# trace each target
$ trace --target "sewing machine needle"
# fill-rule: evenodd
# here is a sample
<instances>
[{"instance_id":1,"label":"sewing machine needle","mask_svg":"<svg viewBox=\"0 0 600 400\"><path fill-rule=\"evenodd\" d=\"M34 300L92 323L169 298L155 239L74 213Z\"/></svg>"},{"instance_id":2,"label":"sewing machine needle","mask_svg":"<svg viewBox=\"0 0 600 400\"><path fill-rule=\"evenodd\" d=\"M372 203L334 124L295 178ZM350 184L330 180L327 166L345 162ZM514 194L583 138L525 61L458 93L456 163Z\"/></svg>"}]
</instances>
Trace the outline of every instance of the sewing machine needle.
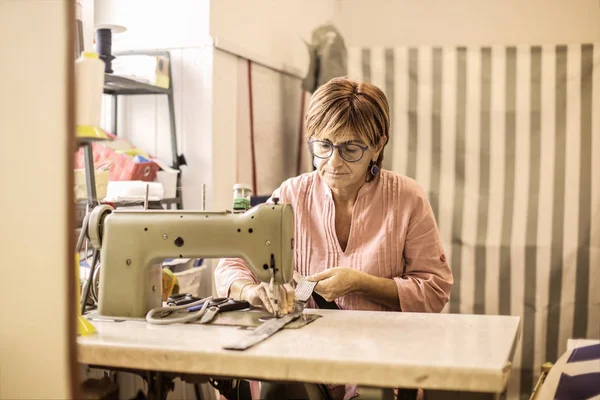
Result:
<instances>
[{"instance_id":1,"label":"sewing machine needle","mask_svg":"<svg viewBox=\"0 0 600 400\"><path fill-rule=\"evenodd\" d=\"M279 297L279 284L276 284L275 281L274 276L271 277L270 286L270 294L271 298L270 298L273 308L273 313L276 318L278 318L282 315L280 314Z\"/></svg>"}]
</instances>

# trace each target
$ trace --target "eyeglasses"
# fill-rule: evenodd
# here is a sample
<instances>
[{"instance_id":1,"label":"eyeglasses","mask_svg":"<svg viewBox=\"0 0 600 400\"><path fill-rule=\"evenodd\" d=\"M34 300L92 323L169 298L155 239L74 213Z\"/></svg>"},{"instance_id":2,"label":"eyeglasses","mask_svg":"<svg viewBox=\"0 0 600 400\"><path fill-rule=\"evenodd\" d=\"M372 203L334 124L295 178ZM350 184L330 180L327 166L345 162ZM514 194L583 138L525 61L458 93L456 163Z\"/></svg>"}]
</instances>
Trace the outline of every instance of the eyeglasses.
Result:
<instances>
[{"instance_id":1,"label":"eyeglasses","mask_svg":"<svg viewBox=\"0 0 600 400\"><path fill-rule=\"evenodd\" d=\"M357 144L350 143L346 143L339 145L334 145L328 141L318 140L309 140L308 143L309 149L312 155L321 159L327 159L331 157L335 149L337 149L341 158L348 162L357 162L362 159L364 153L370 146L361 146Z\"/></svg>"}]
</instances>

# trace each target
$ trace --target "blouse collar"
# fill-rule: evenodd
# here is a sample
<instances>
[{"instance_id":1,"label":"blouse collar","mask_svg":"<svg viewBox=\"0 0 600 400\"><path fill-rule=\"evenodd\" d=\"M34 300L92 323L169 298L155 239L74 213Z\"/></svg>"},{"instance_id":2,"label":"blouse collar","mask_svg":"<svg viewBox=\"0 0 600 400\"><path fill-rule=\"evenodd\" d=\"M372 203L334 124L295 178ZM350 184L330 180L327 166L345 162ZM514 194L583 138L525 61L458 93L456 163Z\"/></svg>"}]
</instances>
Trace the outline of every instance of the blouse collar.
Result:
<instances>
[{"instance_id":1,"label":"blouse collar","mask_svg":"<svg viewBox=\"0 0 600 400\"><path fill-rule=\"evenodd\" d=\"M357 196L357 200L364 195L369 193L373 191L378 185L380 180L381 172L372 179L372 180L363 184L359 190ZM330 188L326 183L321 177L317 171L315 171L316 178L323 191L327 197L333 199L332 192Z\"/></svg>"}]
</instances>

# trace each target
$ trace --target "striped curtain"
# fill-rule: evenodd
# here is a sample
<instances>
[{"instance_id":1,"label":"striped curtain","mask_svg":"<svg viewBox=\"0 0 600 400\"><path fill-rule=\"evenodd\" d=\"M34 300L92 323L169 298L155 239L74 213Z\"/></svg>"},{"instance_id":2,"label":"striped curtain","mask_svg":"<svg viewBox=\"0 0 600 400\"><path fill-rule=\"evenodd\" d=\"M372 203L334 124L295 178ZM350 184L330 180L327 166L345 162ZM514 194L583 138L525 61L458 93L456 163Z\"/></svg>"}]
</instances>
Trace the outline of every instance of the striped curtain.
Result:
<instances>
[{"instance_id":1,"label":"striped curtain","mask_svg":"<svg viewBox=\"0 0 600 400\"><path fill-rule=\"evenodd\" d=\"M522 316L522 333L516 350L507 394L510 399L528 398L543 362L556 360L565 351L568 338L600 338L600 44L492 47L349 48L349 78L372 82L386 92L392 112L392 134L385 154L384 167L416 179L429 194L454 274L455 283L446 312L456 313L513 315Z\"/></svg>"}]
</instances>

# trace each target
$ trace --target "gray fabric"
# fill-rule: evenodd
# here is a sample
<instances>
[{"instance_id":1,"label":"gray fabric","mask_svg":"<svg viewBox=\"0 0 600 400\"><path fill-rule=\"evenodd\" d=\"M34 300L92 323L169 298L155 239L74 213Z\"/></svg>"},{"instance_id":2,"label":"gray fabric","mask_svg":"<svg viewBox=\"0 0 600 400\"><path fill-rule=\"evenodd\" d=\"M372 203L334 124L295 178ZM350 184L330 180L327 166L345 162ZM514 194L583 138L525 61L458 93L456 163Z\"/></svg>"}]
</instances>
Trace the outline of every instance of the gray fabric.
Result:
<instances>
[{"instance_id":1,"label":"gray fabric","mask_svg":"<svg viewBox=\"0 0 600 400\"><path fill-rule=\"evenodd\" d=\"M306 43L308 50L310 59L308 72L302 83L302 88L309 93L313 93L320 86L333 78L347 75L347 50L343 39L339 31L332 24L328 24L317 27L313 32L311 43Z\"/></svg>"},{"instance_id":2,"label":"gray fabric","mask_svg":"<svg viewBox=\"0 0 600 400\"><path fill-rule=\"evenodd\" d=\"M521 360L521 386L525 388L534 387L533 376L531 372L534 368L535 328L535 317L537 281L537 252L535 246L537 242L537 218L528 218L526 232L526 242L524 284L527 289L524 296L524 311L522 327L523 337L523 342ZM539 205L541 135L541 47L532 47L531 52L531 60L530 107L531 111L530 130L531 134L530 149L530 176L527 215L536 215Z\"/></svg>"},{"instance_id":3,"label":"gray fabric","mask_svg":"<svg viewBox=\"0 0 600 400\"><path fill-rule=\"evenodd\" d=\"M591 176L592 164L592 117L594 108L592 106L592 94L594 86L593 72L594 68L594 46L587 44L582 46L581 81L581 120L580 168L579 201L579 233L578 260L576 273L575 304L575 310L573 328L573 337L586 337L587 328L590 321L588 321L589 295L591 232L592 207L591 188L592 180ZM599 105L595 105L595 112L599 113ZM594 157L600 157L596 153Z\"/></svg>"},{"instance_id":4,"label":"gray fabric","mask_svg":"<svg viewBox=\"0 0 600 400\"><path fill-rule=\"evenodd\" d=\"M440 179L442 149L441 130L442 89L443 78L442 71L442 60L443 54L442 49L437 48L433 50L433 61L432 79L433 83L432 104L432 142L432 158L431 181L431 192L430 201L432 209L435 215L438 215L439 201Z\"/></svg>"},{"instance_id":5,"label":"gray fabric","mask_svg":"<svg viewBox=\"0 0 600 400\"><path fill-rule=\"evenodd\" d=\"M394 97L395 76L394 71L395 70L394 63L395 62L393 49L385 49L385 91L389 106L390 113L393 113L395 100ZM390 133L388 143L384 150L384 157L382 167L391 171L392 167L394 141L394 135Z\"/></svg>"},{"instance_id":6,"label":"gray fabric","mask_svg":"<svg viewBox=\"0 0 600 400\"><path fill-rule=\"evenodd\" d=\"M557 360L558 355L559 330L555 328L560 325L563 258L564 220L565 171L566 157L566 133L567 95L566 91L567 77L567 46L557 46L556 51L555 122L555 138L556 142L554 162L554 184L552 228L551 268L550 273L549 305L547 321L546 344L546 357L551 360Z\"/></svg>"},{"instance_id":7,"label":"gray fabric","mask_svg":"<svg viewBox=\"0 0 600 400\"><path fill-rule=\"evenodd\" d=\"M485 266L487 257L486 248L488 226L488 211L490 191L490 166L491 142L490 133L491 127L490 123L491 103L491 48L484 48L481 52L481 88L480 111L481 115L480 124L480 147L479 151L480 173L479 182L480 194L477 223L477 245L475 249L475 280L478 282L485 282L487 273ZM474 296L474 314L484 314L486 301L485 294L485 285L476 285Z\"/></svg>"},{"instance_id":8,"label":"gray fabric","mask_svg":"<svg viewBox=\"0 0 600 400\"><path fill-rule=\"evenodd\" d=\"M372 77L371 64L371 50L367 48L366 49L362 49L361 59L361 63L363 79L365 81L371 81Z\"/></svg>"},{"instance_id":9,"label":"gray fabric","mask_svg":"<svg viewBox=\"0 0 600 400\"><path fill-rule=\"evenodd\" d=\"M511 298L512 294L511 279L512 272L511 257L511 249L510 244L513 233L513 229L512 225L513 221L515 186L516 126L517 76L516 55L517 49L509 46L506 50L505 112L505 152L504 161L505 165L504 178L504 203L501 239L499 282L499 313L502 315L510 315L511 311Z\"/></svg>"},{"instance_id":10,"label":"gray fabric","mask_svg":"<svg viewBox=\"0 0 600 400\"><path fill-rule=\"evenodd\" d=\"M414 178L416 178L417 159L418 139L418 99L419 92L418 88L419 84L419 80L418 49L409 49L409 74L410 78L408 90L408 115L409 121L408 132L408 149L409 149L407 165L407 176Z\"/></svg>"},{"instance_id":11,"label":"gray fabric","mask_svg":"<svg viewBox=\"0 0 600 400\"><path fill-rule=\"evenodd\" d=\"M460 312L461 289L462 243L461 238L462 236L464 193L466 142L465 135L466 125L466 85L467 75L466 52L466 48L458 48L457 53L456 103L456 118L455 171L454 208L452 219L452 241L451 266L453 273L454 283L450 300L450 312L455 313Z\"/></svg>"}]
</instances>

